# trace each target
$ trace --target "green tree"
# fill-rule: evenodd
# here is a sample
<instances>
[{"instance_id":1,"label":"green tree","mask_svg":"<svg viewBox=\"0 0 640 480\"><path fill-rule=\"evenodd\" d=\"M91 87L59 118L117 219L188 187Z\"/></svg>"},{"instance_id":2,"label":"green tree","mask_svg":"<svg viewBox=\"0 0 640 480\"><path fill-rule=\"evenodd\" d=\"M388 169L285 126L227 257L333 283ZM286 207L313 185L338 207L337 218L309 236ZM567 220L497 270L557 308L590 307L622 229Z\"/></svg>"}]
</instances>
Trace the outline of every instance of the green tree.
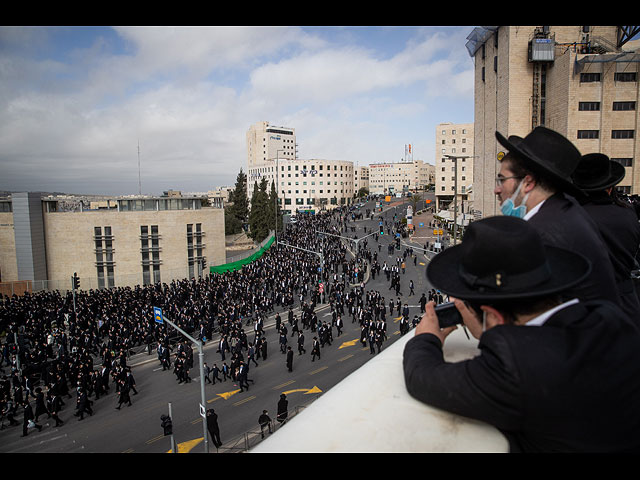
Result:
<instances>
[{"instance_id":1,"label":"green tree","mask_svg":"<svg viewBox=\"0 0 640 480\"><path fill-rule=\"evenodd\" d=\"M358 192L357 195L357 197L365 197L369 194L369 190L365 187L361 187Z\"/></svg>"},{"instance_id":2,"label":"green tree","mask_svg":"<svg viewBox=\"0 0 640 480\"><path fill-rule=\"evenodd\" d=\"M269 197L269 203L271 210L270 221L270 225L275 225L274 216L277 218L277 232L283 232L283 222L279 199L274 182L271 182L271 189Z\"/></svg>"},{"instance_id":3,"label":"green tree","mask_svg":"<svg viewBox=\"0 0 640 480\"><path fill-rule=\"evenodd\" d=\"M269 222L273 208L270 204L267 192L267 181L264 176L259 186L256 181L251 201L251 207L249 215L249 237L258 242L262 241L269 235L269 230L273 228L273 221Z\"/></svg>"},{"instance_id":4,"label":"green tree","mask_svg":"<svg viewBox=\"0 0 640 480\"><path fill-rule=\"evenodd\" d=\"M230 203L232 204L225 208L225 228L226 234L232 234L241 232L244 224L246 223L249 211L249 204L247 194L247 178L241 168L236 180L235 188L230 195Z\"/></svg>"}]
</instances>

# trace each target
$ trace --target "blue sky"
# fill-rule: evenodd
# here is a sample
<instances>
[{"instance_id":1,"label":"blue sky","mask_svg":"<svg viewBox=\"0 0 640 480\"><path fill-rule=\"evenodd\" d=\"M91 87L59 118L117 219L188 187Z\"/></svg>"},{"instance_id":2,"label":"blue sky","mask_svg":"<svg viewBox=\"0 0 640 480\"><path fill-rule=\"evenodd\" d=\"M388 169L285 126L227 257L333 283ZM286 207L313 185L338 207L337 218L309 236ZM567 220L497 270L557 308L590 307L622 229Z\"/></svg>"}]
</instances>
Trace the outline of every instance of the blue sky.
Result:
<instances>
[{"instance_id":1,"label":"blue sky","mask_svg":"<svg viewBox=\"0 0 640 480\"><path fill-rule=\"evenodd\" d=\"M434 163L436 125L443 122L473 123L473 63L464 46L472 27L224 27L0 27L0 191L51 191L121 195L138 193L138 146L139 142L142 193L157 195L165 190L206 191L221 185L233 185L241 166L246 173L246 131L255 121L296 128L300 158L347 160L362 165L403 159L406 145L412 144L413 158Z\"/></svg>"}]
</instances>

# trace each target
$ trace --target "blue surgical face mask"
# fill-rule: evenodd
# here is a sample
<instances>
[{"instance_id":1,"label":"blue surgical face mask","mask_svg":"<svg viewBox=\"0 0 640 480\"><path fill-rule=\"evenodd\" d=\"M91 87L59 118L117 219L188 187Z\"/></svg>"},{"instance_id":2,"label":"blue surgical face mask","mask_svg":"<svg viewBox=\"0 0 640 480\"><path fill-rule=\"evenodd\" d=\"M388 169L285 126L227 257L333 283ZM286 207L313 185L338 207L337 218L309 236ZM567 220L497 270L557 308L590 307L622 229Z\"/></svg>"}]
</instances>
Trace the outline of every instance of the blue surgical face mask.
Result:
<instances>
[{"instance_id":1,"label":"blue surgical face mask","mask_svg":"<svg viewBox=\"0 0 640 480\"><path fill-rule=\"evenodd\" d=\"M526 203L529 193L525 195L521 203L518 207L515 207L514 201L517 197L523 184L523 180L521 180L515 192L511 197L504 201L500 208L503 215L507 216L511 216L519 218L524 218L527 212Z\"/></svg>"}]
</instances>

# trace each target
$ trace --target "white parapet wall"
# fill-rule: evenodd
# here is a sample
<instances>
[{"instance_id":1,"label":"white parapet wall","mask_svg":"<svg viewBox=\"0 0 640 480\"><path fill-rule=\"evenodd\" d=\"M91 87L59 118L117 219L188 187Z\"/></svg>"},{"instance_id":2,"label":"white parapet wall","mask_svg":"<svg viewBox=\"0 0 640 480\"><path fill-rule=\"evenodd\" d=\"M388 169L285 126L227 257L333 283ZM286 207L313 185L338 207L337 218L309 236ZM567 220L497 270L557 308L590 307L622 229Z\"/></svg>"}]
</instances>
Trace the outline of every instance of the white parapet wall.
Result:
<instances>
[{"instance_id":1,"label":"white parapet wall","mask_svg":"<svg viewBox=\"0 0 640 480\"><path fill-rule=\"evenodd\" d=\"M509 452L507 439L492 426L430 407L410 396L405 385L402 364L403 351L406 343L415 334L412 330L325 393L304 410L251 450L251 453L446 453L490 453ZM444 353L447 361L458 361L478 355L477 340L468 338L460 327L447 338Z\"/></svg>"}]
</instances>

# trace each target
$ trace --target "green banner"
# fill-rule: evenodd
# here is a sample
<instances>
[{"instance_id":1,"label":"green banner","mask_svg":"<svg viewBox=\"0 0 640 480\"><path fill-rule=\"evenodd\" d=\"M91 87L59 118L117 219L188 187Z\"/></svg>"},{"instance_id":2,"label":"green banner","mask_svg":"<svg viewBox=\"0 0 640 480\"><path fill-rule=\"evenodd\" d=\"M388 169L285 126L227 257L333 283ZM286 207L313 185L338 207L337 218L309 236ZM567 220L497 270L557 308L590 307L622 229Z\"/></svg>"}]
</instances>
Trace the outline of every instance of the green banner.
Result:
<instances>
[{"instance_id":1,"label":"green banner","mask_svg":"<svg viewBox=\"0 0 640 480\"><path fill-rule=\"evenodd\" d=\"M240 269L246 264L248 264L259 258L268 250L275 240L275 236L273 236L267 242L261 249L249 256L241 260L233 262L215 266L210 266L210 273L223 273L228 271L232 271Z\"/></svg>"}]
</instances>

